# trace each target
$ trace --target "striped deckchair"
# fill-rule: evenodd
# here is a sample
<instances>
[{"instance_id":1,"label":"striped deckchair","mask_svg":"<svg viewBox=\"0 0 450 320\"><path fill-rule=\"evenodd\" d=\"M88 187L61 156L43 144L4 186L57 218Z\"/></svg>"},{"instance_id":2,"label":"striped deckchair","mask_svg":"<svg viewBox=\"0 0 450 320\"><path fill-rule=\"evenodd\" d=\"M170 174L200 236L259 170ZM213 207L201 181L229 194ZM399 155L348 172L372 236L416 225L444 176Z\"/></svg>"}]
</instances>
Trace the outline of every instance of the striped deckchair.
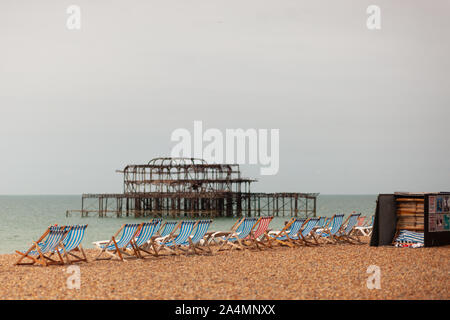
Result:
<instances>
[{"instance_id":1,"label":"striped deckchair","mask_svg":"<svg viewBox=\"0 0 450 320\"><path fill-rule=\"evenodd\" d=\"M268 236L269 236L271 242L273 242L275 237L279 235L284 232L288 232L291 227L292 224L297 218L294 217L284 223L284 227L280 230L272 230L268 232Z\"/></svg>"},{"instance_id":2,"label":"striped deckchair","mask_svg":"<svg viewBox=\"0 0 450 320\"><path fill-rule=\"evenodd\" d=\"M160 227L161 229L162 220L164 219L160 218L151 218L153 219L149 222L151 223L155 222L159 223L158 225L158 229L156 230L155 235L158 234ZM136 237L139 235L140 231L140 229L136 235Z\"/></svg>"},{"instance_id":3,"label":"striped deckchair","mask_svg":"<svg viewBox=\"0 0 450 320\"><path fill-rule=\"evenodd\" d=\"M69 230L67 227L63 226L60 227L56 226L50 226L44 233L26 252L17 251L15 252L21 256L15 264L18 265L32 265L36 263L45 266L56 264L60 265L64 264L64 260L60 253L61 243L67 234ZM56 250L59 260L59 261L51 258L52 253ZM31 262L22 262L24 258L31 260Z\"/></svg>"},{"instance_id":4,"label":"striped deckchair","mask_svg":"<svg viewBox=\"0 0 450 320\"><path fill-rule=\"evenodd\" d=\"M275 242L281 245L286 245L290 247L294 247L294 241L298 238L298 234L301 228L305 221L305 218L292 218L285 226L282 230L277 233L269 233L269 242Z\"/></svg>"},{"instance_id":5,"label":"striped deckchair","mask_svg":"<svg viewBox=\"0 0 450 320\"><path fill-rule=\"evenodd\" d=\"M195 232L193 236L188 238L188 240L183 243L181 243L179 249L184 250L183 247L187 247L187 253L190 249L194 255L198 252L195 250L202 251L207 250L209 254L212 254L211 247L210 249L208 241L203 241L210 225L212 222L212 220L201 220L197 222Z\"/></svg>"},{"instance_id":6,"label":"striped deckchair","mask_svg":"<svg viewBox=\"0 0 450 320\"><path fill-rule=\"evenodd\" d=\"M162 240L162 238L164 238L170 235L176 226L177 226L178 222L174 221L168 221L163 224L162 225L158 231L159 235L157 238L157 239Z\"/></svg>"},{"instance_id":7,"label":"striped deckchair","mask_svg":"<svg viewBox=\"0 0 450 320\"><path fill-rule=\"evenodd\" d=\"M315 232L319 232L319 233L324 230L323 229L327 227L331 220L331 217L320 217L320 219L316 226L314 230Z\"/></svg>"},{"instance_id":8,"label":"striped deckchair","mask_svg":"<svg viewBox=\"0 0 450 320\"><path fill-rule=\"evenodd\" d=\"M354 232L354 229L356 225L361 214L359 213L357 214L351 214L341 228L334 236L335 240L347 242L351 243L358 242L356 243L361 243L361 242L358 237L359 236L354 236L350 235Z\"/></svg>"},{"instance_id":9,"label":"striped deckchair","mask_svg":"<svg viewBox=\"0 0 450 320\"><path fill-rule=\"evenodd\" d=\"M332 219L332 217L327 217L325 220L324 227L327 227L328 226Z\"/></svg>"},{"instance_id":10,"label":"striped deckchair","mask_svg":"<svg viewBox=\"0 0 450 320\"><path fill-rule=\"evenodd\" d=\"M208 243L215 242L215 243L223 241L227 235L233 232L239 233L241 232L244 225L241 222L245 217L241 218L239 218L233 225L230 229L230 231L218 231L207 233L208 238L207 239Z\"/></svg>"},{"instance_id":11,"label":"striped deckchair","mask_svg":"<svg viewBox=\"0 0 450 320\"><path fill-rule=\"evenodd\" d=\"M182 245L187 242L194 228L198 223L195 221L183 221L177 225L168 237L160 238L156 239L155 248L155 255L159 255L159 251L163 250L163 249L168 251L172 254L178 254L177 249ZM177 236L174 235L178 229L180 230Z\"/></svg>"},{"instance_id":12,"label":"striped deckchair","mask_svg":"<svg viewBox=\"0 0 450 320\"><path fill-rule=\"evenodd\" d=\"M360 216L358 219L358 221L356 225L356 227L361 227L365 225L366 223L366 221L367 217L365 216Z\"/></svg>"},{"instance_id":13,"label":"striped deckchair","mask_svg":"<svg viewBox=\"0 0 450 320\"><path fill-rule=\"evenodd\" d=\"M144 258L144 254L151 255L155 255L155 248L154 243L152 239L159 229L161 224L162 219L153 219L152 221L147 223L143 223L140 227L135 238L134 238L127 247L133 249L136 254L138 258ZM152 248L153 252L150 251L150 248Z\"/></svg>"},{"instance_id":14,"label":"striped deckchair","mask_svg":"<svg viewBox=\"0 0 450 320\"><path fill-rule=\"evenodd\" d=\"M59 253L63 255L66 259L67 263L84 262L88 262L86 255L81 245L81 243L84 237L85 231L88 225L77 225L75 226L71 226L69 231L67 235L62 242L62 248L59 249ZM75 252L82 254L82 258L75 254ZM55 251L52 253L56 253L56 249Z\"/></svg>"},{"instance_id":15,"label":"striped deckchair","mask_svg":"<svg viewBox=\"0 0 450 320\"><path fill-rule=\"evenodd\" d=\"M260 249L260 245L266 246L270 246L270 241L268 241L268 227L273 218L271 215L266 217L260 217L251 229L250 233L247 237L243 239L242 244L246 246L253 246L258 249Z\"/></svg>"},{"instance_id":16,"label":"striped deckchair","mask_svg":"<svg viewBox=\"0 0 450 320\"><path fill-rule=\"evenodd\" d=\"M374 219L374 216L372 215L370 220L371 221L365 224L367 225L362 226L358 226L353 229L355 229L355 233L359 233L363 236L370 236L372 232Z\"/></svg>"},{"instance_id":17,"label":"striped deckchair","mask_svg":"<svg viewBox=\"0 0 450 320\"><path fill-rule=\"evenodd\" d=\"M341 229L343 222L344 214L335 214L329 221L325 227L321 230L316 231L316 234L320 235L320 239L333 243L335 234Z\"/></svg>"},{"instance_id":18,"label":"striped deckchair","mask_svg":"<svg viewBox=\"0 0 450 320\"><path fill-rule=\"evenodd\" d=\"M99 241L93 243L100 251L94 260L107 260L117 258L122 261L124 261L124 255L128 256L132 256L132 254L128 253L127 249L132 241L135 237L137 232L141 225L142 224L124 224L109 241ZM101 258L101 254L105 253L109 255L109 257ZM116 241L116 237L122 232L121 238ZM133 250L135 255L138 254Z\"/></svg>"},{"instance_id":19,"label":"striped deckchair","mask_svg":"<svg viewBox=\"0 0 450 320\"><path fill-rule=\"evenodd\" d=\"M424 233L422 232L416 232L403 229L401 229L398 234L398 235L394 240L394 244L409 243L413 243L424 244Z\"/></svg>"},{"instance_id":20,"label":"striped deckchair","mask_svg":"<svg viewBox=\"0 0 450 320\"><path fill-rule=\"evenodd\" d=\"M310 218L305 221L299 234L297 237L300 242L301 243L305 245L309 245L313 244L308 240L312 239L315 241L315 245L319 244L316 236L315 235L314 229L319 221L319 218Z\"/></svg>"},{"instance_id":21,"label":"striped deckchair","mask_svg":"<svg viewBox=\"0 0 450 320\"><path fill-rule=\"evenodd\" d=\"M326 225L325 224L327 221L328 220L327 217L323 216L322 215L319 219L319 220L316 226L318 228L322 228Z\"/></svg>"},{"instance_id":22,"label":"striped deckchair","mask_svg":"<svg viewBox=\"0 0 450 320\"><path fill-rule=\"evenodd\" d=\"M248 237L253 228L257 222L256 218L249 217L245 217L235 226L235 230L225 237L221 238L222 243L216 251L224 250L226 245L229 245L231 250L235 248L238 249L243 249L243 245L242 240Z\"/></svg>"}]
</instances>

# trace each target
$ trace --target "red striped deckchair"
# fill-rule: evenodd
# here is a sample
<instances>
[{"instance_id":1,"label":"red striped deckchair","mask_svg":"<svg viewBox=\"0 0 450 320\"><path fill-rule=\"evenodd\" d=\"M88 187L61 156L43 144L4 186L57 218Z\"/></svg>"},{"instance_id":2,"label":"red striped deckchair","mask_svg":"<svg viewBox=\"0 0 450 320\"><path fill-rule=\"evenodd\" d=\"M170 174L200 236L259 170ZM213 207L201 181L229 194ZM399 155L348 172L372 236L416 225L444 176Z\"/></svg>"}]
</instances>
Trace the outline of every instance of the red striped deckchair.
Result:
<instances>
[{"instance_id":1,"label":"red striped deckchair","mask_svg":"<svg viewBox=\"0 0 450 320\"><path fill-rule=\"evenodd\" d=\"M357 224L356 226L358 227L362 227L366 222L366 216L360 216L358 219Z\"/></svg>"},{"instance_id":2,"label":"red striped deckchair","mask_svg":"<svg viewBox=\"0 0 450 320\"><path fill-rule=\"evenodd\" d=\"M243 241L243 245L248 246L253 246L260 250L260 245L272 247L271 246L268 235L268 227L273 218L271 215L267 217L260 217L253 227L250 233Z\"/></svg>"}]
</instances>

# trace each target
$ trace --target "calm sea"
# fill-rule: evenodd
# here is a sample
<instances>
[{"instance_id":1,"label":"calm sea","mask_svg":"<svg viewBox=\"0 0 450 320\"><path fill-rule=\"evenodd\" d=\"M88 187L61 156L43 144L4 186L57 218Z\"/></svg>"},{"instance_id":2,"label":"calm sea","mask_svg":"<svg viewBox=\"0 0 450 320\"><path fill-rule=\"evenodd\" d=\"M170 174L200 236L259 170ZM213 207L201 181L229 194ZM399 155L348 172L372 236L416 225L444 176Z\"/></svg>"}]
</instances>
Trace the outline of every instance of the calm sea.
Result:
<instances>
[{"instance_id":1,"label":"calm sea","mask_svg":"<svg viewBox=\"0 0 450 320\"><path fill-rule=\"evenodd\" d=\"M95 217L81 218L79 214L73 213L71 217L66 217L66 209L81 209L81 196L49 196L0 196L0 253L12 253L16 250L26 250L31 245L32 241L36 241L49 225L56 224L66 225L73 224L89 224L83 244L85 248L90 248L93 241L109 239L123 223L145 221L144 219L126 218L101 218ZM372 215L375 209L376 195L320 195L317 201L317 215L331 216L336 213L343 213L348 214L353 211L360 212L364 215ZM229 230L236 219L224 218L214 220L210 230ZM281 228L289 217L276 217L271 224L271 228L276 229Z\"/></svg>"}]
</instances>

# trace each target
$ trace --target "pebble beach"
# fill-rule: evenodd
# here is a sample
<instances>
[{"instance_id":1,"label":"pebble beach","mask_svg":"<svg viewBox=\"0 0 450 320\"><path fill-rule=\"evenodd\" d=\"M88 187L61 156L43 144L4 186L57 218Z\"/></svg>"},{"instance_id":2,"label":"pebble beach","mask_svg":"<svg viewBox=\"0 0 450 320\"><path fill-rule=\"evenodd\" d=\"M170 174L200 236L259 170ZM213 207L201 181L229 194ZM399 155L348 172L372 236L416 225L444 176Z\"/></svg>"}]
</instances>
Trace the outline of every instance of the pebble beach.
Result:
<instances>
[{"instance_id":1,"label":"pebble beach","mask_svg":"<svg viewBox=\"0 0 450 320\"><path fill-rule=\"evenodd\" d=\"M81 289L68 289L68 265L43 267L39 266L15 266L16 254L0 254L0 299L184 299L272 299L276 300L309 299L450 299L450 246L414 249L389 247L371 247L366 243L361 245L343 244L325 244L318 246L278 247L263 250L225 251L211 255L188 255L151 257L144 259L133 259L125 262L115 261L92 261L96 251L92 249L86 250L89 262L76 264L81 268ZM367 289L368 274L366 269L371 265L379 266L381 273L381 289Z\"/></svg>"}]
</instances>

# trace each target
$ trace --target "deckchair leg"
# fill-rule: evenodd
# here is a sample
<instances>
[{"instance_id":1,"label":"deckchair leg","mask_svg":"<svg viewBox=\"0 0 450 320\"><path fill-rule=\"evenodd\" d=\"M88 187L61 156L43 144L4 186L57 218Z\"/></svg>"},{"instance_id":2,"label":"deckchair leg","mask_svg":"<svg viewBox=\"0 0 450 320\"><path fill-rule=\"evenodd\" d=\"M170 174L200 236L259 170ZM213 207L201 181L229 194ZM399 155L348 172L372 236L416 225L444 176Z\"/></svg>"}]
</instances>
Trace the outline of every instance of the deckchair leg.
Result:
<instances>
[{"instance_id":1,"label":"deckchair leg","mask_svg":"<svg viewBox=\"0 0 450 320\"><path fill-rule=\"evenodd\" d=\"M113 241L115 248L116 246L117 253L121 261L125 261L124 260L115 240L115 238L113 235L112 240Z\"/></svg>"},{"instance_id":2,"label":"deckchair leg","mask_svg":"<svg viewBox=\"0 0 450 320\"><path fill-rule=\"evenodd\" d=\"M62 255L66 258L67 262L67 264L71 264L72 262L69 255L64 246L63 245L63 249L64 255Z\"/></svg>"},{"instance_id":3,"label":"deckchair leg","mask_svg":"<svg viewBox=\"0 0 450 320\"><path fill-rule=\"evenodd\" d=\"M158 253L158 252L153 241L152 241L151 245L155 253L154 255L157 257L159 256Z\"/></svg>"},{"instance_id":4,"label":"deckchair leg","mask_svg":"<svg viewBox=\"0 0 450 320\"><path fill-rule=\"evenodd\" d=\"M203 252L205 252L206 249L208 255L212 255L213 253L208 243L205 242L205 245L201 246L199 244L195 245L195 248Z\"/></svg>"},{"instance_id":5,"label":"deckchair leg","mask_svg":"<svg viewBox=\"0 0 450 320\"><path fill-rule=\"evenodd\" d=\"M21 255L23 255L22 256L16 264L17 265L32 265L36 263L40 264L42 263L32 256L28 255L27 255L21 252L17 251L15 252ZM34 262L19 262L26 258L27 258L33 261Z\"/></svg>"},{"instance_id":6,"label":"deckchair leg","mask_svg":"<svg viewBox=\"0 0 450 320\"><path fill-rule=\"evenodd\" d=\"M133 252L134 250L134 256L135 254L137 258L141 259L142 257L138 248L134 240L133 239L130 243L132 247Z\"/></svg>"},{"instance_id":7,"label":"deckchair leg","mask_svg":"<svg viewBox=\"0 0 450 320\"><path fill-rule=\"evenodd\" d=\"M79 246L79 251L81 252L84 259L83 261L86 262L88 262L88 260L84 250L81 244Z\"/></svg>"},{"instance_id":8,"label":"deckchair leg","mask_svg":"<svg viewBox=\"0 0 450 320\"><path fill-rule=\"evenodd\" d=\"M27 257L34 261L34 259L31 259L31 257L27 255L36 247L36 245L34 242L33 244L29 250L25 253L23 253L19 251L16 250L16 254L17 253L21 256L15 264L18 265L20 265L22 260ZM30 263L25 263L28 264Z\"/></svg>"},{"instance_id":9,"label":"deckchair leg","mask_svg":"<svg viewBox=\"0 0 450 320\"><path fill-rule=\"evenodd\" d=\"M48 266L47 262L45 260L44 256L41 251L38 245L36 243L35 245L40 257L41 257L41 260L37 260L39 259L35 260L38 261L39 264L40 263L44 265L44 266ZM39 262L39 261L43 261L41 262Z\"/></svg>"},{"instance_id":10,"label":"deckchair leg","mask_svg":"<svg viewBox=\"0 0 450 320\"><path fill-rule=\"evenodd\" d=\"M265 234L264 236L266 240L267 246L267 247L272 248L272 244L268 235L269 234Z\"/></svg>"},{"instance_id":11,"label":"deckchair leg","mask_svg":"<svg viewBox=\"0 0 450 320\"><path fill-rule=\"evenodd\" d=\"M213 255L213 252L210 246L209 245L208 243L206 246L206 247L210 255Z\"/></svg>"},{"instance_id":12,"label":"deckchair leg","mask_svg":"<svg viewBox=\"0 0 450 320\"><path fill-rule=\"evenodd\" d=\"M63 257L59 251L59 246L58 248L57 246L56 251L60 260L59 262L55 262L55 264L62 265L66 264L64 262L64 261ZM64 251L65 251L64 246L62 246Z\"/></svg>"}]
</instances>

